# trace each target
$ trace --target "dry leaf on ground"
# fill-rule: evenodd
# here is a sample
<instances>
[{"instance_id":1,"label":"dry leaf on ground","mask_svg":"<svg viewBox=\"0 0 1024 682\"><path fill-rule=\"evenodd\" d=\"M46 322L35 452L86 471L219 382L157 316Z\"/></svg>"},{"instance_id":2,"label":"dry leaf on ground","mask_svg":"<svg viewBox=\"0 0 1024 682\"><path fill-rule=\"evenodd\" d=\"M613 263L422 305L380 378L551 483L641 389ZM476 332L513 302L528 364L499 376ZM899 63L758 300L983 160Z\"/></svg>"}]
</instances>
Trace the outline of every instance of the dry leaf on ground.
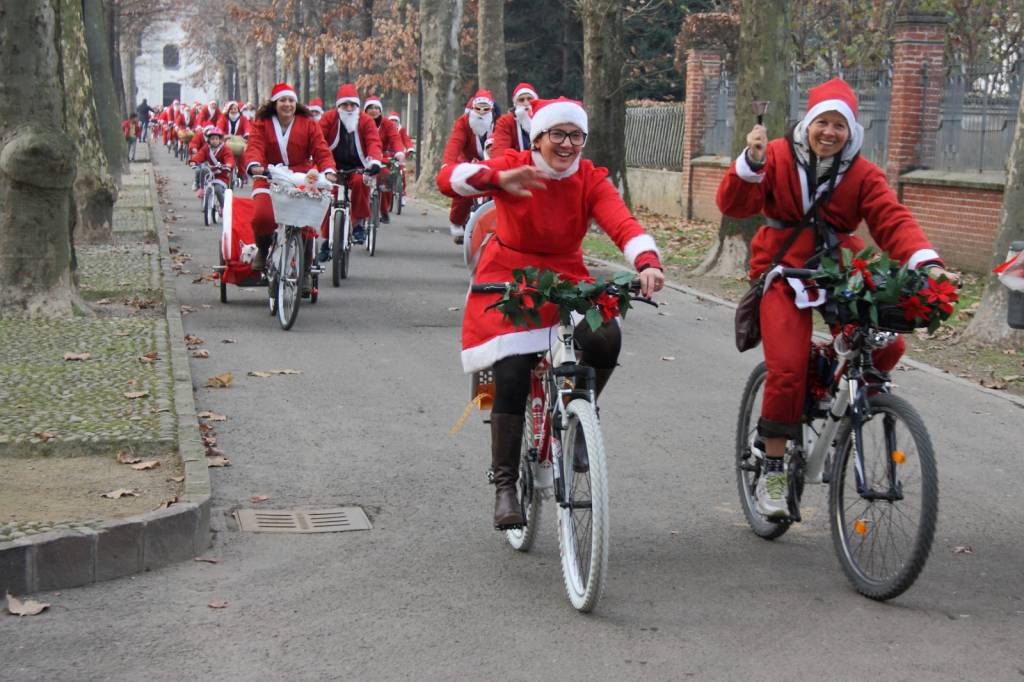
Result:
<instances>
[{"instance_id":1,"label":"dry leaf on ground","mask_svg":"<svg viewBox=\"0 0 1024 682\"><path fill-rule=\"evenodd\" d=\"M21 601L7 592L6 597L7 609L9 613L20 617L37 615L51 606L49 603L43 603L28 599Z\"/></svg>"},{"instance_id":2,"label":"dry leaf on ground","mask_svg":"<svg viewBox=\"0 0 1024 682\"><path fill-rule=\"evenodd\" d=\"M131 465L131 468L138 471L154 469L160 466L160 460L149 460L147 461L141 462Z\"/></svg>"},{"instance_id":3,"label":"dry leaf on ground","mask_svg":"<svg viewBox=\"0 0 1024 682\"><path fill-rule=\"evenodd\" d=\"M160 357L158 351L153 351L138 357L138 361L143 364L152 363L156 362Z\"/></svg>"},{"instance_id":4,"label":"dry leaf on ground","mask_svg":"<svg viewBox=\"0 0 1024 682\"><path fill-rule=\"evenodd\" d=\"M123 394L125 398L130 399L137 399L145 397L150 395L150 393L147 389L142 391L130 391Z\"/></svg>"},{"instance_id":5,"label":"dry leaf on ground","mask_svg":"<svg viewBox=\"0 0 1024 682\"><path fill-rule=\"evenodd\" d=\"M227 372L208 378L205 387L222 388L226 388L230 386L233 380L233 376L231 372Z\"/></svg>"},{"instance_id":6,"label":"dry leaf on ground","mask_svg":"<svg viewBox=\"0 0 1024 682\"><path fill-rule=\"evenodd\" d=\"M984 387L997 390L1002 390L1006 389L1008 382L1003 378L990 373L989 375L981 379L980 383Z\"/></svg>"},{"instance_id":7,"label":"dry leaf on ground","mask_svg":"<svg viewBox=\"0 0 1024 682\"><path fill-rule=\"evenodd\" d=\"M221 340L221 342L225 344L232 344L237 343L237 339L231 338L226 338Z\"/></svg>"},{"instance_id":8,"label":"dry leaf on ground","mask_svg":"<svg viewBox=\"0 0 1024 682\"><path fill-rule=\"evenodd\" d=\"M142 461L140 457L136 457L133 453L127 450L120 450L117 456L117 462L121 464L136 464Z\"/></svg>"},{"instance_id":9,"label":"dry leaf on ground","mask_svg":"<svg viewBox=\"0 0 1024 682\"><path fill-rule=\"evenodd\" d=\"M208 467L221 467L230 466L230 462L226 457L213 457L206 460Z\"/></svg>"},{"instance_id":10,"label":"dry leaf on ground","mask_svg":"<svg viewBox=\"0 0 1024 682\"><path fill-rule=\"evenodd\" d=\"M179 483L183 482L186 478L183 476L172 476L168 478L168 481Z\"/></svg>"},{"instance_id":11,"label":"dry leaf on ground","mask_svg":"<svg viewBox=\"0 0 1024 682\"><path fill-rule=\"evenodd\" d=\"M202 349L197 350L193 350L191 354L192 358L205 359L209 358L209 351Z\"/></svg>"},{"instance_id":12,"label":"dry leaf on ground","mask_svg":"<svg viewBox=\"0 0 1024 682\"><path fill-rule=\"evenodd\" d=\"M96 302L97 305L111 305L112 303L111 299L104 298L97 301ZM128 334L123 334L126 335Z\"/></svg>"},{"instance_id":13,"label":"dry leaf on ground","mask_svg":"<svg viewBox=\"0 0 1024 682\"><path fill-rule=\"evenodd\" d=\"M662 356L660 359L667 362L675 361L675 356Z\"/></svg>"},{"instance_id":14,"label":"dry leaf on ground","mask_svg":"<svg viewBox=\"0 0 1024 682\"><path fill-rule=\"evenodd\" d=\"M34 436L39 439L43 442L47 442L55 437L55 434L47 431L41 431L39 432L33 432Z\"/></svg>"},{"instance_id":15,"label":"dry leaf on ground","mask_svg":"<svg viewBox=\"0 0 1024 682\"><path fill-rule=\"evenodd\" d=\"M190 346L205 344L205 340L195 335L189 334L184 337L185 343Z\"/></svg>"},{"instance_id":16,"label":"dry leaf on ground","mask_svg":"<svg viewBox=\"0 0 1024 682\"><path fill-rule=\"evenodd\" d=\"M123 488L104 493L100 496L109 499L118 499L122 497L137 497L138 493L136 490L132 489Z\"/></svg>"},{"instance_id":17,"label":"dry leaf on ground","mask_svg":"<svg viewBox=\"0 0 1024 682\"><path fill-rule=\"evenodd\" d=\"M258 495L253 495L249 498L251 503L258 504L267 501L270 496L257 494Z\"/></svg>"},{"instance_id":18,"label":"dry leaf on ground","mask_svg":"<svg viewBox=\"0 0 1024 682\"><path fill-rule=\"evenodd\" d=\"M225 600L213 600L207 605L213 609L223 609L228 607L229 602Z\"/></svg>"},{"instance_id":19,"label":"dry leaf on ground","mask_svg":"<svg viewBox=\"0 0 1024 682\"><path fill-rule=\"evenodd\" d=\"M207 457L223 457L225 454L224 450L213 446L209 446L206 448L205 455Z\"/></svg>"},{"instance_id":20,"label":"dry leaf on ground","mask_svg":"<svg viewBox=\"0 0 1024 682\"><path fill-rule=\"evenodd\" d=\"M975 552L971 546L954 546L952 549L952 553L957 554L972 554Z\"/></svg>"},{"instance_id":21,"label":"dry leaf on ground","mask_svg":"<svg viewBox=\"0 0 1024 682\"><path fill-rule=\"evenodd\" d=\"M206 563L213 564L219 564L221 560L217 558L211 557L202 556L194 557L193 561Z\"/></svg>"},{"instance_id":22,"label":"dry leaf on ground","mask_svg":"<svg viewBox=\"0 0 1024 682\"><path fill-rule=\"evenodd\" d=\"M87 360L91 358L91 354L88 352L77 353L75 352L65 352L62 358L66 361L83 361Z\"/></svg>"},{"instance_id":23,"label":"dry leaf on ground","mask_svg":"<svg viewBox=\"0 0 1024 682\"><path fill-rule=\"evenodd\" d=\"M205 410L197 413L197 417L211 421L219 422L222 421L226 421L226 416L218 414L208 410Z\"/></svg>"},{"instance_id":24,"label":"dry leaf on ground","mask_svg":"<svg viewBox=\"0 0 1024 682\"><path fill-rule=\"evenodd\" d=\"M254 371L249 371L248 375L253 377L264 378L270 377L276 375L296 375L301 374L301 371L293 369L273 369L269 370L263 371L258 370Z\"/></svg>"}]
</instances>

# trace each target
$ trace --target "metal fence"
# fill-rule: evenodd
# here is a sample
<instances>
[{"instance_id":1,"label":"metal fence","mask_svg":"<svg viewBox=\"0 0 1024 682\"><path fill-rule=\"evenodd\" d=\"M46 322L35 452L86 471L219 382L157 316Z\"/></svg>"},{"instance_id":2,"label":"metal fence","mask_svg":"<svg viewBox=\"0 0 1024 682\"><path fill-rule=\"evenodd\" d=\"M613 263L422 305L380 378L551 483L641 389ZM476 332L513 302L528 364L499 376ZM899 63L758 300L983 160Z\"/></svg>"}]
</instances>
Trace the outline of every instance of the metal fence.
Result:
<instances>
[{"instance_id":1,"label":"metal fence","mask_svg":"<svg viewBox=\"0 0 1024 682\"><path fill-rule=\"evenodd\" d=\"M684 126L684 107L680 105L654 107L630 107L626 108L625 133L626 166L633 167L674 170L678 171L682 169L682 150Z\"/></svg>"}]
</instances>

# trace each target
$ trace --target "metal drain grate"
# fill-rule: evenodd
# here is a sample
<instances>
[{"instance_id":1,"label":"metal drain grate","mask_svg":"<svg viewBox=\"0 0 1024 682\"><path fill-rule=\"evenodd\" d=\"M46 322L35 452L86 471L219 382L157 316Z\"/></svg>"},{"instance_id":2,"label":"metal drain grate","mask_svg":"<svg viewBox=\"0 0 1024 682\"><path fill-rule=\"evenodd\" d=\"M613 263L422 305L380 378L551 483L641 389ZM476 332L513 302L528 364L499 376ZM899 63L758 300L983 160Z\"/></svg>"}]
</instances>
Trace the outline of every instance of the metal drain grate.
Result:
<instances>
[{"instance_id":1,"label":"metal drain grate","mask_svg":"<svg viewBox=\"0 0 1024 682\"><path fill-rule=\"evenodd\" d=\"M270 510L240 509L233 513L242 531L270 533L297 533L302 534L368 530L373 529L365 513L360 507L340 507L340 508L309 510Z\"/></svg>"}]
</instances>

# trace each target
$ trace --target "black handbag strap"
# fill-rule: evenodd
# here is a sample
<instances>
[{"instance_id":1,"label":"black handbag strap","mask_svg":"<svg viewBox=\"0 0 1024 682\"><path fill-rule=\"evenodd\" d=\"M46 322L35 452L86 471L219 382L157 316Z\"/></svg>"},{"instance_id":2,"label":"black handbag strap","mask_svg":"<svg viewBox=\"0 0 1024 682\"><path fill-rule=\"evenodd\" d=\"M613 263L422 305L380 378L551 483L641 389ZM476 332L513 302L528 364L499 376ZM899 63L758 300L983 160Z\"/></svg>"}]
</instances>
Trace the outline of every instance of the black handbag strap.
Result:
<instances>
[{"instance_id":1,"label":"black handbag strap","mask_svg":"<svg viewBox=\"0 0 1024 682\"><path fill-rule=\"evenodd\" d=\"M836 171L839 166L834 166L826 191L816 197L813 203L792 231L789 237L776 254L771 265L769 266L768 271L772 270L778 265L804 229L813 223L817 225L821 222L820 217L820 209L830 197L835 187L838 174Z\"/></svg>"}]
</instances>

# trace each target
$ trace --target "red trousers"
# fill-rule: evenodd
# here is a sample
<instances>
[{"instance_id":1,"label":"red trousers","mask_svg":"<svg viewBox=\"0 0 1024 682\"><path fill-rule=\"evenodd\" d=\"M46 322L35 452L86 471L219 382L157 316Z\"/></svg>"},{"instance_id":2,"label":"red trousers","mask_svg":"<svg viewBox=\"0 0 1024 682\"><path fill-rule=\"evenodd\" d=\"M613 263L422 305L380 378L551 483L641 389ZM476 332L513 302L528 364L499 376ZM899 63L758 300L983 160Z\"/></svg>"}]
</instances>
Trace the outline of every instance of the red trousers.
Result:
<instances>
[{"instance_id":1,"label":"red trousers","mask_svg":"<svg viewBox=\"0 0 1024 682\"><path fill-rule=\"evenodd\" d=\"M450 223L454 225L461 226L465 224L469 217L472 206L472 199L465 197L452 198L452 201L449 216Z\"/></svg>"},{"instance_id":2,"label":"red trousers","mask_svg":"<svg viewBox=\"0 0 1024 682\"><path fill-rule=\"evenodd\" d=\"M267 236L273 233L276 228L276 223L273 210L272 202L268 192L265 190L258 193L254 192L252 196L254 210L252 222L253 232L256 237Z\"/></svg>"},{"instance_id":3,"label":"red trousers","mask_svg":"<svg viewBox=\"0 0 1024 682\"><path fill-rule=\"evenodd\" d=\"M378 175L378 185L380 189L380 211L382 215L387 215L390 211L392 199L392 192L386 190L390 176L390 171L385 167Z\"/></svg>"},{"instance_id":4,"label":"red trousers","mask_svg":"<svg viewBox=\"0 0 1024 682\"><path fill-rule=\"evenodd\" d=\"M782 278L776 278L765 292L760 305L760 321L767 372L759 431L763 437L796 437L799 433L800 417L804 406L812 328L812 309L797 309L794 291ZM901 336L893 344L873 352L874 366L883 371L891 371L905 351L905 344Z\"/></svg>"},{"instance_id":5,"label":"red trousers","mask_svg":"<svg viewBox=\"0 0 1024 682\"><path fill-rule=\"evenodd\" d=\"M359 175L351 175L348 179L348 185L350 192L351 216L352 220L363 218L368 218L370 214L369 205L369 188L364 184L363 176ZM328 212L321 226L321 237L327 239L329 235L329 228L328 223L330 216L330 212ZM338 190L334 190L335 197Z\"/></svg>"}]
</instances>

